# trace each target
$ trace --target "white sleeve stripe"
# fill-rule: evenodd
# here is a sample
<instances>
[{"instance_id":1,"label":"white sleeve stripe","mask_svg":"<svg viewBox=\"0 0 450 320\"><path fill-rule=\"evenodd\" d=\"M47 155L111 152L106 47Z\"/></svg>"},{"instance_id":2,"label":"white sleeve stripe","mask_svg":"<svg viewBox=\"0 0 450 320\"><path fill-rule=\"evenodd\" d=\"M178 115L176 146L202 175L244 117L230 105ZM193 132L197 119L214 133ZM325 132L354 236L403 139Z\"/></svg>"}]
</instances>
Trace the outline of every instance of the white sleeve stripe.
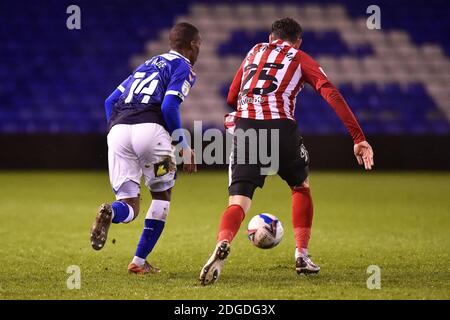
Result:
<instances>
[{"instance_id":1,"label":"white sleeve stripe","mask_svg":"<svg viewBox=\"0 0 450 320\"><path fill-rule=\"evenodd\" d=\"M169 90L167 91L166 91L165 95L175 95L179 97L184 101L184 95L180 92L173 90Z\"/></svg>"},{"instance_id":2,"label":"white sleeve stripe","mask_svg":"<svg viewBox=\"0 0 450 320\"><path fill-rule=\"evenodd\" d=\"M125 90L125 88L121 85L119 85L117 89L123 93Z\"/></svg>"}]
</instances>

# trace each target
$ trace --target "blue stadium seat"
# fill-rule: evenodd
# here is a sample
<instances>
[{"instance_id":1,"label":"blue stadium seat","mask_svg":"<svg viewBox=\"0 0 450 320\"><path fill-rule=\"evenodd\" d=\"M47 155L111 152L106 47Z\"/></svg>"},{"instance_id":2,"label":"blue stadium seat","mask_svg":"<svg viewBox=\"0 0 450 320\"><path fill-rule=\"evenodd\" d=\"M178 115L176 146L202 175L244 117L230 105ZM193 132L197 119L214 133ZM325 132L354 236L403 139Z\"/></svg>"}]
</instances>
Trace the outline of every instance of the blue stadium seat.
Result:
<instances>
[{"instance_id":1,"label":"blue stadium seat","mask_svg":"<svg viewBox=\"0 0 450 320\"><path fill-rule=\"evenodd\" d=\"M104 132L106 126L103 112L103 101L109 94L129 73L128 61L131 56L142 51L145 41L157 38L161 30L170 26L177 16L187 14L191 5L200 1L161 2L156 7L143 0L134 0L132 5L124 5L121 0L99 1L79 0L79 5L84 8L82 31L68 31L61 16L67 3L57 0L47 0L44 6L37 2L26 2L6 0L0 2L2 17L0 24L1 59L0 78L0 133L34 132L69 133ZM369 83L356 88L351 84L340 84L339 88L368 134L450 134L450 125L422 83L402 85L393 81L382 87ZM446 1L436 2L442 11L421 0L399 1L378 0L377 4L383 8L382 30L406 30L416 44L437 43L450 55L450 44L447 37L450 32L450 10ZM301 92L297 102L297 116L301 130L306 134L338 134L346 132L337 116L314 91L306 89ZM313 56L354 57L360 59L375 54L371 45L365 44L350 48L336 31L313 32L306 30L303 35L304 41L302 48ZM227 41L219 45L218 54L223 57L244 55L253 43L267 41L268 31L263 28L258 31L235 30ZM365 2L343 2L351 17L361 17L368 6ZM227 95L229 83L225 83L220 91L223 97ZM337 0L319 0L320 5L334 4ZM200 0L201 3L216 5L215 0ZM33 21L32 31L29 22Z\"/></svg>"}]
</instances>

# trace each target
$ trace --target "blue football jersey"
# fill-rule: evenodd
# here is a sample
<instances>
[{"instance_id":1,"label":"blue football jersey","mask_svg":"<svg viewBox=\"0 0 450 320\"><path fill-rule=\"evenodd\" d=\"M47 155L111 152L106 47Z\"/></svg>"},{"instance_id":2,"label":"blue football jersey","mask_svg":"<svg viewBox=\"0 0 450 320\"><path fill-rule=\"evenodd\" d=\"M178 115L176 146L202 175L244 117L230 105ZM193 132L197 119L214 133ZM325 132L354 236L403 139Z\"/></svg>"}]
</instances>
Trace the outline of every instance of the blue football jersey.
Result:
<instances>
[{"instance_id":1,"label":"blue football jersey","mask_svg":"<svg viewBox=\"0 0 450 320\"><path fill-rule=\"evenodd\" d=\"M172 49L171 52L156 56L148 60L137 68L126 80L119 85L118 89L122 93L113 108L108 125L109 129L116 124L157 123L166 126L162 115L161 108L162 103L166 95L175 95L184 101L196 79L196 76L188 59Z\"/></svg>"}]
</instances>

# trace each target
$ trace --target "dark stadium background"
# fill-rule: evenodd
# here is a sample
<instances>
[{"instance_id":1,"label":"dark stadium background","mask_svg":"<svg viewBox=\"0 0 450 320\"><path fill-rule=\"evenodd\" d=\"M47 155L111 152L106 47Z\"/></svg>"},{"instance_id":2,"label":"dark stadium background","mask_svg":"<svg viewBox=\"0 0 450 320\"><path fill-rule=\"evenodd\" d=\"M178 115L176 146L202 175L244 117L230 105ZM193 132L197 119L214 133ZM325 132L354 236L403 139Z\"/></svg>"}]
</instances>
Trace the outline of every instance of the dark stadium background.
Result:
<instances>
[{"instance_id":1,"label":"dark stadium background","mask_svg":"<svg viewBox=\"0 0 450 320\"><path fill-rule=\"evenodd\" d=\"M343 19L333 13L345 10L346 19L353 22L367 19L366 8L372 3L381 7L381 31L364 31L376 33L396 32L409 39L407 48L393 38L381 46L389 60L389 47L400 54L390 58L392 63L370 69L370 60L377 50L376 39L352 48L343 37L346 29L321 28L320 21L300 22L304 28L303 49L322 62L332 81L338 77L337 84L353 109L375 150L376 169L408 170L415 169L450 170L450 97L448 84L450 72L450 13L448 1L275 1L200 1L121 1L117 0L81 1L0 1L0 169L106 169L107 161L104 108L103 101L143 58L168 50L163 46L165 31L178 20L190 17L204 35L204 49L200 55L197 73L199 79L221 75L211 88L207 82L200 80L183 106L184 126L192 127L192 120L204 120L208 126L221 128L220 117L229 110L225 105L226 89L238 65L232 64L240 59L255 41L266 41L271 15L287 15L290 6L310 7L308 12L315 13L315 8L338 7L328 12L330 21ZM357 166L351 151L351 140L337 118L317 94L306 88L298 97L300 127L313 159L313 169L351 169ZM214 37L214 30L208 29L208 6L225 9L239 5L254 11L255 22L261 22L258 28L240 27L239 15L230 15L221 23L238 25L226 38L217 42L217 47L207 48L209 39ZM71 3L81 7L81 30L67 30L66 25L66 9ZM336 59L359 65L359 71L334 65ZM210 55L229 62L225 65L215 65ZM420 64L420 75L415 74L415 64ZM382 74L359 82L372 73ZM286 9L273 13L273 9L282 6ZM397 73L398 66L403 66L402 75ZM221 98L211 100L212 93Z\"/></svg>"}]
</instances>

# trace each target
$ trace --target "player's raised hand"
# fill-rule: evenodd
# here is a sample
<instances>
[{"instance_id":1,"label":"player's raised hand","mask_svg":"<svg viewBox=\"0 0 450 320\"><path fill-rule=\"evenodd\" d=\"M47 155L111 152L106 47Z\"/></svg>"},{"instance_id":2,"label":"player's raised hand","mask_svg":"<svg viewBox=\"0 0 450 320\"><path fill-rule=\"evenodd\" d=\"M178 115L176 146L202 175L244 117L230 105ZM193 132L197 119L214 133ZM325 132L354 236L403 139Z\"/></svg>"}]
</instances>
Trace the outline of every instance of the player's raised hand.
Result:
<instances>
[{"instance_id":1,"label":"player's raised hand","mask_svg":"<svg viewBox=\"0 0 450 320\"><path fill-rule=\"evenodd\" d=\"M359 143L354 145L354 153L359 165L363 165L363 163L366 170L371 170L374 165L374 161L373 159L374 155L373 150L369 143L367 141L363 141Z\"/></svg>"},{"instance_id":2,"label":"player's raised hand","mask_svg":"<svg viewBox=\"0 0 450 320\"><path fill-rule=\"evenodd\" d=\"M188 148L184 148L180 150L183 160L183 171L190 173L197 172L197 169L195 159L195 153L193 149Z\"/></svg>"}]
</instances>

